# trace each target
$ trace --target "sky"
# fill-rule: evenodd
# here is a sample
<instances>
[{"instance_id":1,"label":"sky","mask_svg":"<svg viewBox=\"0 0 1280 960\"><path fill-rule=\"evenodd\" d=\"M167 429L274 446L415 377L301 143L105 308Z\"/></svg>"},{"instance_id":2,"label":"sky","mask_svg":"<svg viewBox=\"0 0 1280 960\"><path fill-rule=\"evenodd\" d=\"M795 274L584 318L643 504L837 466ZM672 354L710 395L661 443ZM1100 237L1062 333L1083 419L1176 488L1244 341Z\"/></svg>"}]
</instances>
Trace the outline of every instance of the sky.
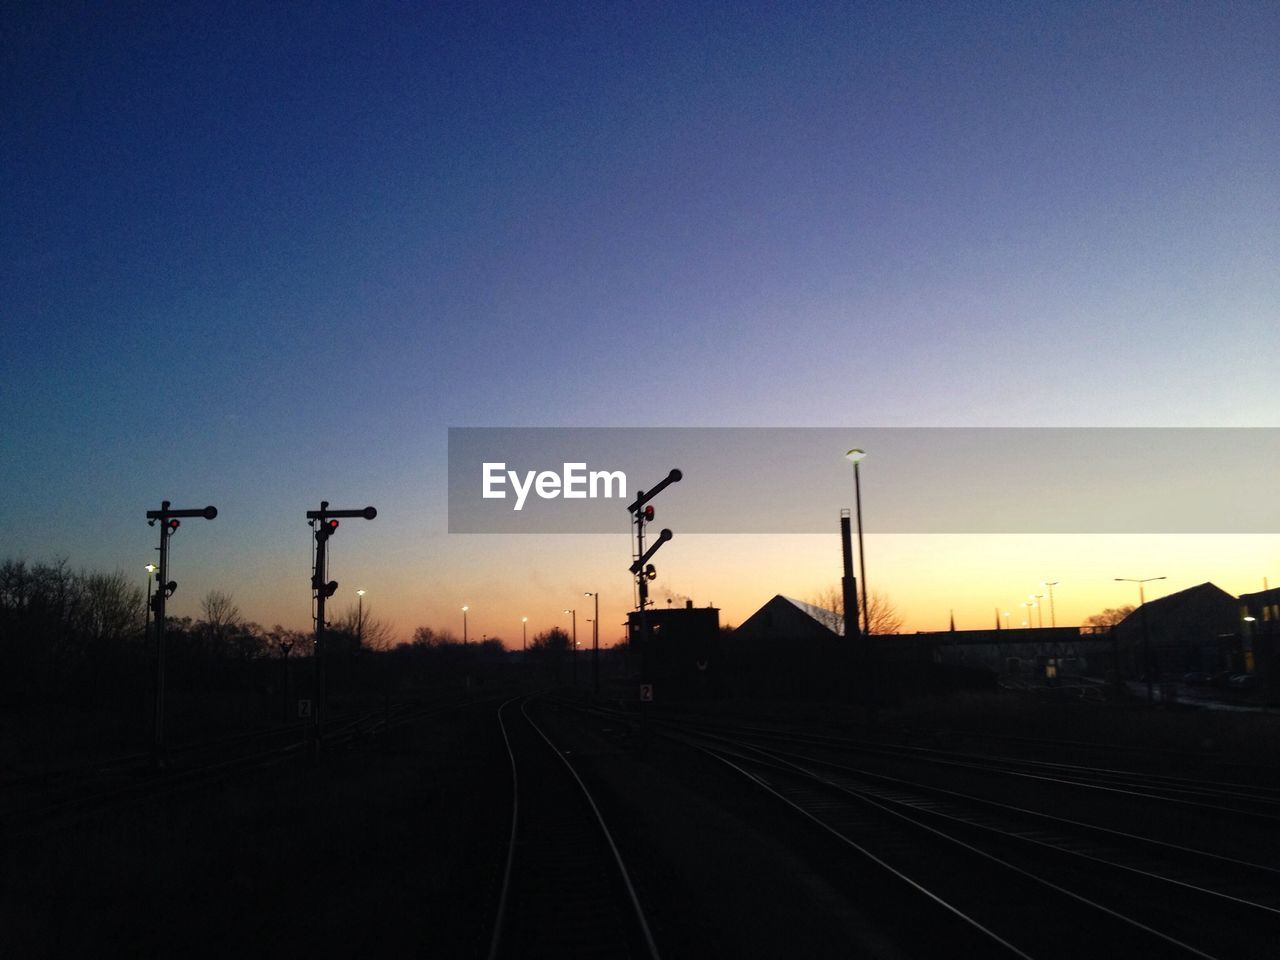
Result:
<instances>
[{"instance_id":1,"label":"sky","mask_svg":"<svg viewBox=\"0 0 1280 960\"><path fill-rule=\"evenodd\" d=\"M819 426L856 428L922 426L1280 426L1280 394L1273 362L1280 288L1280 7L1270 3L342 4L94 5L8 4L0 15L0 265L0 556L143 574L157 540L145 510L217 504L217 521L187 521L173 540L174 615L195 615L207 589L229 591L251 620L307 628L310 618L308 508L377 506L376 521L346 521L330 546L340 608L364 587L369 608L406 638L421 623L460 631L464 603L471 633L518 642L522 615L534 631L562 625L599 590L606 643L632 604L626 519L616 535L452 535L447 532L447 428L481 426ZM867 581L890 596L912 630L985 625L1055 578L1058 623L1135 600L1114 577L1168 576L1156 591L1213 581L1235 593L1280 583L1280 540L1265 532L1246 536L869 536ZM805 598L839 581L838 510L850 502L813 505L832 516L832 536L685 535L664 546L656 595L716 604L736 624L777 592ZM862 468L866 509L875 503L874 450Z\"/></svg>"}]
</instances>

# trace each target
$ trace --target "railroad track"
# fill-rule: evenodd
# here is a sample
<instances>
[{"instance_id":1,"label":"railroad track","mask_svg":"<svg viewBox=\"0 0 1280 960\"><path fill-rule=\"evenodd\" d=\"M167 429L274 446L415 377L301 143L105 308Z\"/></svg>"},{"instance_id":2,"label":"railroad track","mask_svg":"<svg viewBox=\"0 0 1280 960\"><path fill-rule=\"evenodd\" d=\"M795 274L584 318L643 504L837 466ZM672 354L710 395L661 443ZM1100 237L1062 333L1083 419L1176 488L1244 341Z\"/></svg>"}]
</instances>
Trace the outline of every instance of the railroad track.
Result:
<instances>
[{"instance_id":1,"label":"railroad track","mask_svg":"<svg viewBox=\"0 0 1280 960\"><path fill-rule=\"evenodd\" d=\"M1100 824L1086 822L868 768L865 742L809 735L758 728L747 729L654 720L655 733L684 742L728 765L930 900L966 920L971 933L991 936L990 948L1019 955L1050 956L1125 952L1145 956L1268 957L1280 938L1280 865L1241 859ZM996 873L983 882L987 897L1005 905L1022 903L1034 888L1045 912L1019 923L1017 910L1007 916L973 901L972 891L941 876L929 858L953 862L948 869L969 877ZM1239 812L1218 803L1222 792L1234 793L1235 785L1166 777L1171 798L1198 807L1207 815L1234 817ZM1066 936L1049 945L1039 942L1051 917L1071 916L1100 939L1091 946ZM954 863L960 850L985 862L977 868ZM596 708L593 712L615 719L628 714ZM1036 776L1048 790L1056 787L1054 778ZM1268 797L1251 789L1243 791L1252 799Z\"/></svg>"},{"instance_id":2,"label":"railroad track","mask_svg":"<svg viewBox=\"0 0 1280 960\"><path fill-rule=\"evenodd\" d=\"M1075 957L1100 954L1151 957L1271 957L1280 932L1280 912L1273 907L1125 863L1114 862L1039 830L1018 827L1002 817L980 816L946 804L903 783L871 783L857 771L729 738L682 734L686 742L733 769L921 897L922 910L943 911L960 920L995 953L1027 957Z\"/></svg>"},{"instance_id":3,"label":"railroad track","mask_svg":"<svg viewBox=\"0 0 1280 960\"><path fill-rule=\"evenodd\" d=\"M773 741L806 744L894 760L913 759L935 765L1037 781L1047 785L1092 790L1231 815L1280 826L1280 787L1149 773L1113 768L974 753L809 733L755 725L721 723L683 718L678 720L655 718L655 724L670 728L715 731Z\"/></svg>"},{"instance_id":4,"label":"railroad track","mask_svg":"<svg viewBox=\"0 0 1280 960\"><path fill-rule=\"evenodd\" d=\"M512 813L510 833L488 953L490 960L506 957L545 958L592 957L658 959L659 952L624 861L597 802L569 760L529 713L529 696L507 700L498 710L498 720L509 758L512 787Z\"/></svg>"}]
</instances>

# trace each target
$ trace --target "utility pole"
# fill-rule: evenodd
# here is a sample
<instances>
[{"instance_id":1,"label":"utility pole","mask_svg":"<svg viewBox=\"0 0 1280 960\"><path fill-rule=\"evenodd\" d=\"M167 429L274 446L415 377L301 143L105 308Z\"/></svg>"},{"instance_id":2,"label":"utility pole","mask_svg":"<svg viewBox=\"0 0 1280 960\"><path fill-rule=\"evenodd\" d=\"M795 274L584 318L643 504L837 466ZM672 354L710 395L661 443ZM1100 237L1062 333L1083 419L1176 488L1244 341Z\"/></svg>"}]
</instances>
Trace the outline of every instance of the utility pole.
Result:
<instances>
[{"instance_id":1,"label":"utility pole","mask_svg":"<svg viewBox=\"0 0 1280 960\"><path fill-rule=\"evenodd\" d=\"M162 766L164 759L165 727L165 646L166 600L176 591L177 583L168 579L168 541L181 525L180 518L201 517L211 520L217 516L217 510L213 505L197 509L171 509L170 501L162 501L161 509L146 511L146 517L150 526L160 523L159 567L154 573L159 587L148 600L155 613L156 635L156 674L153 737L154 762Z\"/></svg>"},{"instance_id":2,"label":"utility pole","mask_svg":"<svg viewBox=\"0 0 1280 960\"><path fill-rule=\"evenodd\" d=\"M593 694L598 700L599 696L599 649L598 645L599 633L599 596L598 592L587 592L583 595L594 599L594 614L592 635L593 649Z\"/></svg>"},{"instance_id":3,"label":"utility pole","mask_svg":"<svg viewBox=\"0 0 1280 960\"><path fill-rule=\"evenodd\" d=\"M330 510L328 501L322 501L318 511L306 511L306 518L314 530L315 543L313 572L311 581L315 606L315 625L313 658L314 700L312 711L314 750L318 755L323 731L323 713L325 709L325 650L324 641L326 600L336 592L339 583L327 580L327 541L339 528L339 518L361 518L372 521L378 514L372 505L362 509Z\"/></svg>"},{"instance_id":4,"label":"utility pole","mask_svg":"<svg viewBox=\"0 0 1280 960\"><path fill-rule=\"evenodd\" d=\"M1049 593L1051 614L1051 627L1056 628L1056 612L1054 600L1054 587L1060 584L1062 581L1042 582L1042 586L1048 587Z\"/></svg>"}]
</instances>

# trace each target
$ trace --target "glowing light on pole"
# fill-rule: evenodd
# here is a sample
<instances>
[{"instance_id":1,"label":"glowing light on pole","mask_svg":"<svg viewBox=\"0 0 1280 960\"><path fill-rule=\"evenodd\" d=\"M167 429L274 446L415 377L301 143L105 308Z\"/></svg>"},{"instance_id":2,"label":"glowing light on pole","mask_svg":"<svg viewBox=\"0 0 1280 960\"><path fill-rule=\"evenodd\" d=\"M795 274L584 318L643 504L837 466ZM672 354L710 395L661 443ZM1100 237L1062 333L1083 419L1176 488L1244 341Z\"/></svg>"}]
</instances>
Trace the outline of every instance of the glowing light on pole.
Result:
<instances>
[{"instance_id":1,"label":"glowing light on pole","mask_svg":"<svg viewBox=\"0 0 1280 960\"><path fill-rule=\"evenodd\" d=\"M1056 627L1056 613L1054 601L1054 593L1053 588L1061 583L1061 581L1044 581L1041 585L1047 587L1049 591L1050 606L1051 612L1051 627Z\"/></svg>"},{"instance_id":2,"label":"glowing light on pole","mask_svg":"<svg viewBox=\"0 0 1280 960\"><path fill-rule=\"evenodd\" d=\"M585 592L584 596L594 598L594 615L592 632L593 654L593 689L595 697L599 697L599 649L598 645L599 629L599 592Z\"/></svg>"},{"instance_id":3,"label":"glowing light on pole","mask_svg":"<svg viewBox=\"0 0 1280 960\"><path fill-rule=\"evenodd\" d=\"M1044 595L1031 594L1027 596L1032 603L1031 605L1037 609L1038 627L1043 628L1043 610L1042 605L1038 604L1039 600L1044 598Z\"/></svg>"}]
</instances>

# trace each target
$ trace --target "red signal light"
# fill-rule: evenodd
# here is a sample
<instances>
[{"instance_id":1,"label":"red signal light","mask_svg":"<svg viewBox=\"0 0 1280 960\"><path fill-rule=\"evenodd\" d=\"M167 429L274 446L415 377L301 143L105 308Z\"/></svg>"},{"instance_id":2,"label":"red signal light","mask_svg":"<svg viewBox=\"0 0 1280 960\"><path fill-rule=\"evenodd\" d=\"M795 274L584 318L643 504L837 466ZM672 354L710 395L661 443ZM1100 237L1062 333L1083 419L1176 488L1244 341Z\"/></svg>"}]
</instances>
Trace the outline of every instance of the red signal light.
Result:
<instances>
[{"instance_id":1,"label":"red signal light","mask_svg":"<svg viewBox=\"0 0 1280 960\"><path fill-rule=\"evenodd\" d=\"M327 523L330 533L335 532L339 525L339 521L336 519L329 519Z\"/></svg>"},{"instance_id":2,"label":"red signal light","mask_svg":"<svg viewBox=\"0 0 1280 960\"><path fill-rule=\"evenodd\" d=\"M653 521L655 514L654 507L651 505L647 505L644 509L643 513L645 521Z\"/></svg>"},{"instance_id":3,"label":"red signal light","mask_svg":"<svg viewBox=\"0 0 1280 960\"><path fill-rule=\"evenodd\" d=\"M171 531L177 529L180 525L180 521L177 519L170 519L168 522L168 526Z\"/></svg>"}]
</instances>

